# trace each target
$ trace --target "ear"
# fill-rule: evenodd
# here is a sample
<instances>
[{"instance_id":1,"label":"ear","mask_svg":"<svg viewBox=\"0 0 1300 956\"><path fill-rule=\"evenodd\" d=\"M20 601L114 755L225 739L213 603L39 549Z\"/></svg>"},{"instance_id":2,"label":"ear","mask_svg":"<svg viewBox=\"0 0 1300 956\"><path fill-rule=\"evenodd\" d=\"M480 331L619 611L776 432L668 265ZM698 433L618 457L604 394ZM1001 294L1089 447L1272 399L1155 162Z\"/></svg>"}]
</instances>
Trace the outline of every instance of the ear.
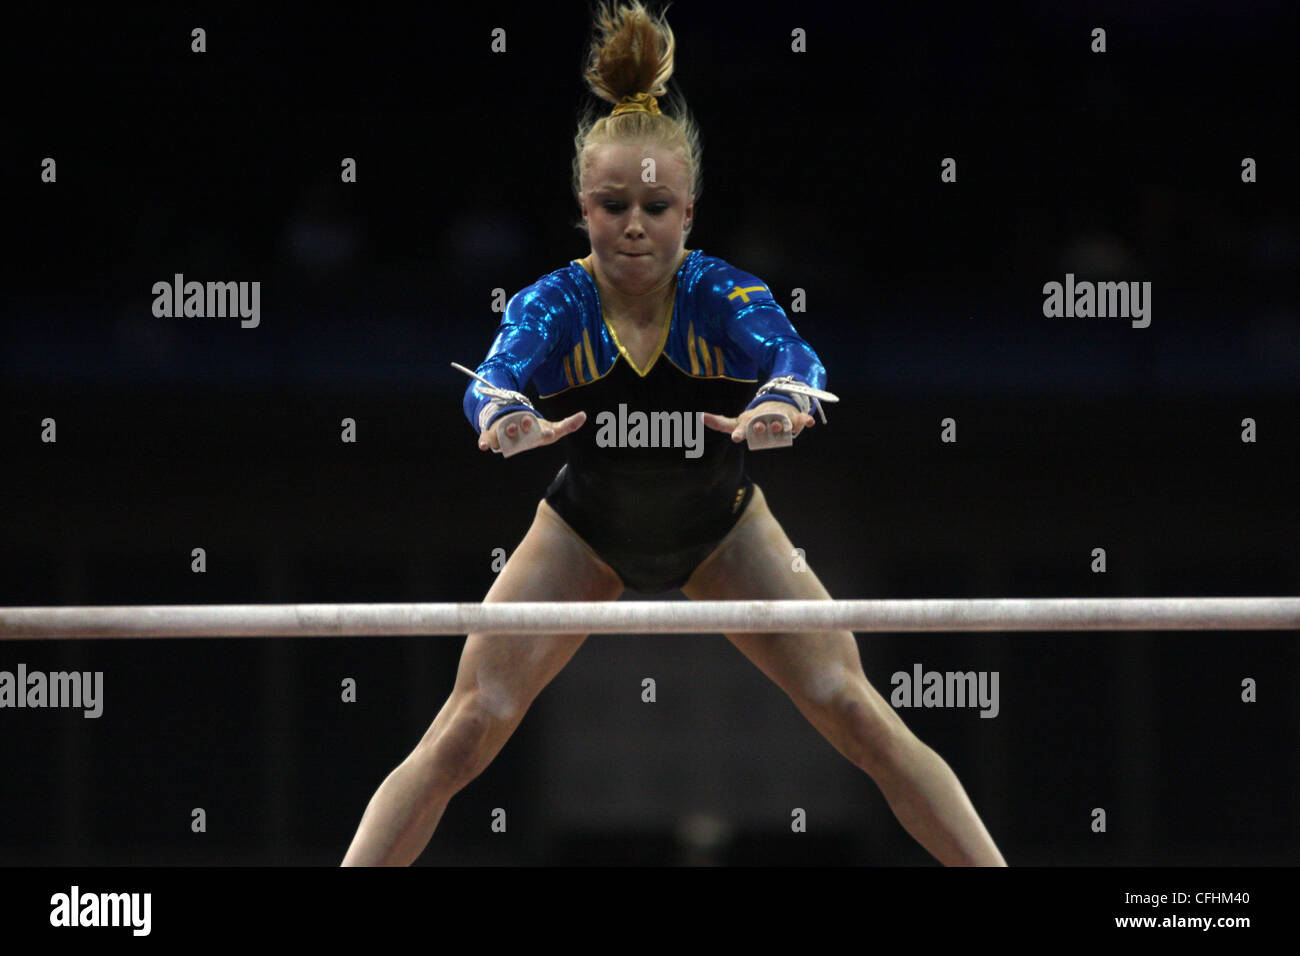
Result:
<instances>
[{"instance_id":1,"label":"ear","mask_svg":"<svg viewBox=\"0 0 1300 956\"><path fill-rule=\"evenodd\" d=\"M683 230L687 230L692 226L693 222L695 207L695 199L692 199L684 208Z\"/></svg>"}]
</instances>

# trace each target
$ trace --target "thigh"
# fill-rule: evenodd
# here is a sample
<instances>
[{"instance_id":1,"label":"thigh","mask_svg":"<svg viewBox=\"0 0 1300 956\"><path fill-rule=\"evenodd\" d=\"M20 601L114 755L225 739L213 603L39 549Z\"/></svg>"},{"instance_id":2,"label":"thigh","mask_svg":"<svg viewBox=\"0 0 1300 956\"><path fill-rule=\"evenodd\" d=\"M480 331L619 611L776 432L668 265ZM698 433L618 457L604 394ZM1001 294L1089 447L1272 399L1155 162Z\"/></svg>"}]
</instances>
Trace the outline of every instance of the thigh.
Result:
<instances>
[{"instance_id":1,"label":"thigh","mask_svg":"<svg viewBox=\"0 0 1300 956\"><path fill-rule=\"evenodd\" d=\"M600 601L617 599L624 587L612 569L542 500L529 529L486 595L483 603L549 601ZM475 633L468 636L459 664L454 695L474 694L480 704L499 719L519 717L539 692L559 672L584 641L586 634L505 634Z\"/></svg>"},{"instance_id":2,"label":"thigh","mask_svg":"<svg viewBox=\"0 0 1300 956\"><path fill-rule=\"evenodd\" d=\"M832 598L809 565L796 571L793 545L769 509L760 489L756 487L755 496L742 520L685 584L682 591L692 600L828 600ZM865 681L856 640L850 631L826 631L818 632L746 633L725 635L761 670L787 692L801 709L827 704L843 691L847 684Z\"/></svg>"}]
</instances>

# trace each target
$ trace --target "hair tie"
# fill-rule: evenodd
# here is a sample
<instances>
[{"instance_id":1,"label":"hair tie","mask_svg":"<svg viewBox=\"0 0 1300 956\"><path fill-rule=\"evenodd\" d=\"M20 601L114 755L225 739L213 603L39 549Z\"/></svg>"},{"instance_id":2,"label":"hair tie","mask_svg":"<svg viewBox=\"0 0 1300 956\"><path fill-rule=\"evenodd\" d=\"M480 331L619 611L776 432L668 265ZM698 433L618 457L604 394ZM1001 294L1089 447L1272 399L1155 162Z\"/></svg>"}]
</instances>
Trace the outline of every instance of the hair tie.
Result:
<instances>
[{"instance_id":1,"label":"hair tie","mask_svg":"<svg viewBox=\"0 0 1300 956\"><path fill-rule=\"evenodd\" d=\"M623 97L610 113L611 116L634 112L644 112L658 115L662 115L656 97L649 93L640 93Z\"/></svg>"}]
</instances>

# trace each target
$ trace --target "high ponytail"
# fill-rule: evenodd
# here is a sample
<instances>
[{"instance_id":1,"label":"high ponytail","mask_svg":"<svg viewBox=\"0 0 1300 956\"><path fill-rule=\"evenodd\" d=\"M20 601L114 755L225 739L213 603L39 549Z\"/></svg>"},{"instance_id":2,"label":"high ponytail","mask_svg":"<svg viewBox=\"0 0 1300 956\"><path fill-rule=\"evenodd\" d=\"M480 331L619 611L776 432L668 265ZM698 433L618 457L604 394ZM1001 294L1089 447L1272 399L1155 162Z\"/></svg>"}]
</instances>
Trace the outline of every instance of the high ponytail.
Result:
<instances>
[{"instance_id":1,"label":"high ponytail","mask_svg":"<svg viewBox=\"0 0 1300 956\"><path fill-rule=\"evenodd\" d=\"M663 15L653 16L639 0L619 3L615 0L603 0L593 15L593 35L583 76L590 92L597 98L618 108L616 113L591 104L583 112L574 141L572 184L575 199L580 195L590 150L601 144L644 141L680 155L688 173L688 203L702 193L702 167L699 131L684 102L669 95L667 85L675 69L675 38ZM660 112L657 100L665 96L670 109Z\"/></svg>"}]
</instances>

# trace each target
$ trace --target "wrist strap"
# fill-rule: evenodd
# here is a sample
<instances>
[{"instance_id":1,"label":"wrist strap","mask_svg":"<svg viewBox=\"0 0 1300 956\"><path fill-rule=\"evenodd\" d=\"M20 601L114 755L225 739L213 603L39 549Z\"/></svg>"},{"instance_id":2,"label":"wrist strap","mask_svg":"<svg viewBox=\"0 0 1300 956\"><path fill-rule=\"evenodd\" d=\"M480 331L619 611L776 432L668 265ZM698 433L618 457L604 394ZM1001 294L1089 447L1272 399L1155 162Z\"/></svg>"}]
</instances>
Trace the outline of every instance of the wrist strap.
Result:
<instances>
[{"instance_id":1,"label":"wrist strap","mask_svg":"<svg viewBox=\"0 0 1300 956\"><path fill-rule=\"evenodd\" d=\"M839 398L833 394L823 390L815 388L797 380L792 376L787 375L771 379L756 392L755 399L770 393L776 393L793 401L802 413L808 414L814 405L823 424L827 423L820 401L838 402Z\"/></svg>"},{"instance_id":2,"label":"wrist strap","mask_svg":"<svg viewBox=\"0 0 1300 956\"><path fill-rule=\"evenodd\" d=\"M453 361L451 365L479 382L478 391L492 400L483 408L479 415L479 426L480 432L489 427L491 421L499 412L511 406L520 406L537 414L536 409L526 395L520 392L495 386L489 381L475 372Z\"/></svg>"}]
</instances>

